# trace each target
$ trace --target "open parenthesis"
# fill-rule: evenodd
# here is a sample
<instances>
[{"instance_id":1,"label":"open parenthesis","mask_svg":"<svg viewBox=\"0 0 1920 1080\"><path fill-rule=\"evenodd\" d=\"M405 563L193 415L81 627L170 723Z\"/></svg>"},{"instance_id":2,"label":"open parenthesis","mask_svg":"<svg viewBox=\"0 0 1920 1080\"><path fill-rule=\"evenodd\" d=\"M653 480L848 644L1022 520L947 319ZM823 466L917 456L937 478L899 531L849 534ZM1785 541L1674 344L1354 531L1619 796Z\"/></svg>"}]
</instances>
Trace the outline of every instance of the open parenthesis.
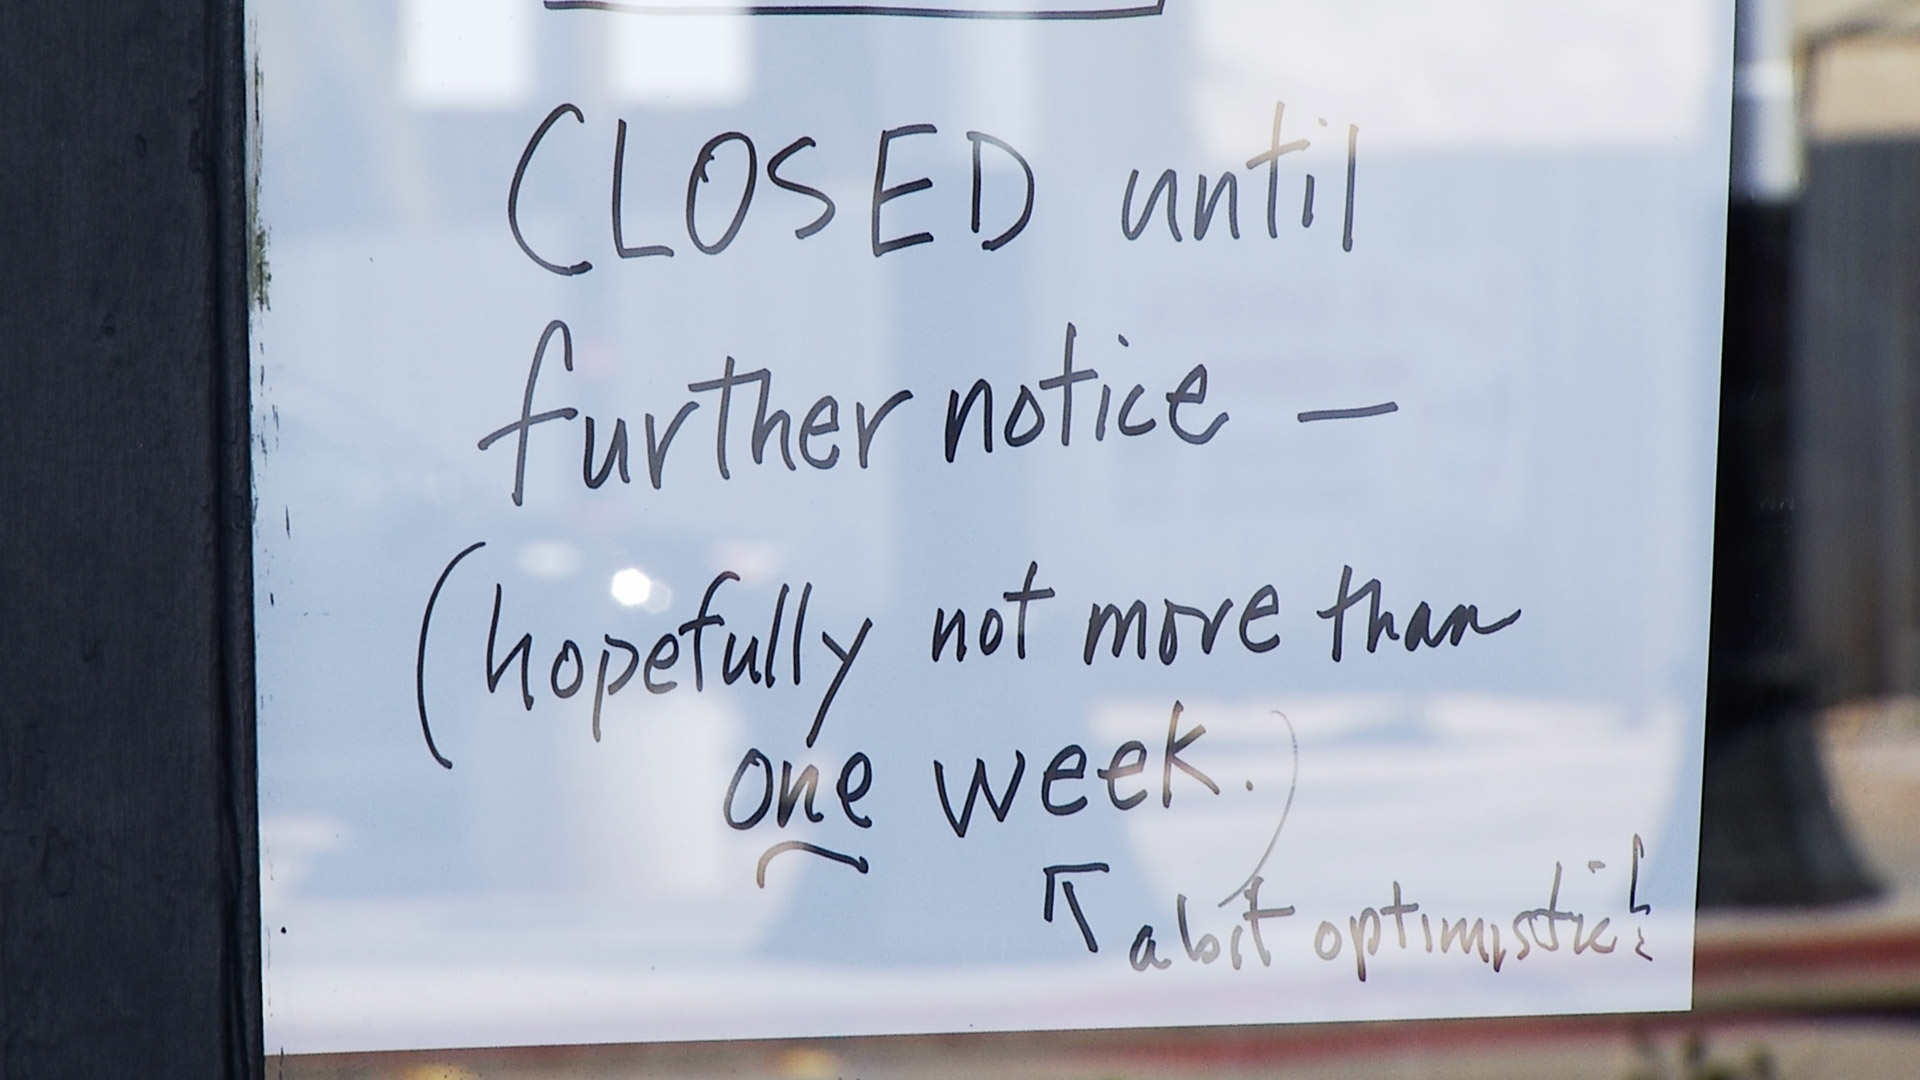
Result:
<instances>
[{"instance_id":1,"label":"open parenthesis","mask_svg":"<svg viewBox=\"0 0 1920 1080\"><path fill-rule=\"evenodd\" d=\"M425 658L431 621L441 591L455 567L470 555L486 545L483 540L467 546L447 564L439 576L427 601L423 615L416 657L416 699L421 728L428 750L437 763L450 770L454 764L438 750L431 732L426 701L424 673Z\"/></svg>"}]
</instances>

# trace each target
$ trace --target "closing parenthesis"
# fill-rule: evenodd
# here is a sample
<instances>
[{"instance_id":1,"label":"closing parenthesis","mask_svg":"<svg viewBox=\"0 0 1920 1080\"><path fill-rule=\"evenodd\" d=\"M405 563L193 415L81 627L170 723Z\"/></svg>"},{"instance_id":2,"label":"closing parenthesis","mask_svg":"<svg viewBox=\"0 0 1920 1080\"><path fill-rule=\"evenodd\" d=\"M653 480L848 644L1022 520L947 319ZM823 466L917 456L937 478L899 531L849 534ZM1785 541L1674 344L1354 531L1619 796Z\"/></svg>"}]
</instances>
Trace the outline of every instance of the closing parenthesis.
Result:
<instances>
[{"instance_id":1,"label":"closing parenthesis","mask_svg":"<svg viewBox=\"0 0 1920 1080\"><path fill-rule=\"evenodd\" d=\"M1224 907L1244 894L1259 878L1266 866L1288 819L1298 786L1299 774L1299 750L1297 733L1290 719L1281 710L1271 710L1273 715L1279 717L1289 733L1291 756L1291 775L1288 791L1279 820L1261 857L1247 878L1235 891L1219 902L1219 907Z\"/></svg>"},{"instance_id":2,"label":"closing parenthesis","mask_svg":"<svg viewBox=\"0 0 1920 1080\"><path fill-rule=\"evenodd\" d=\"M453 558L442 571L430 595L423 616L416 659L416 694L419 717L426 744L435 761L448 770L453 768L452 762L438 751L431 733L427 712L424 684L424 663L431 618L444 584L456 566L475 551L485 546L485 541L480 541L470 545Z\"/></svg>"}]
</instances>

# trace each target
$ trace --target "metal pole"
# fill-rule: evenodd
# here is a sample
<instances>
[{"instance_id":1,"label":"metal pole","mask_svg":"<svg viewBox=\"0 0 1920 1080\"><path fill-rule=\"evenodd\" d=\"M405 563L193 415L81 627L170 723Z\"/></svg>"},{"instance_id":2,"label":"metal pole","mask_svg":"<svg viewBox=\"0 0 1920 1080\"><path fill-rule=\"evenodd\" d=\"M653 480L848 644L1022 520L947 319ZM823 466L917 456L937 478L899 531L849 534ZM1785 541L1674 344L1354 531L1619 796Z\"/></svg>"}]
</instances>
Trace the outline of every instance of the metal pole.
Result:
<instances>
[{"instance_id":1,"label":"metal pole","mask_svg":"<svg viewBox=\"0 0 1920 1080\"><path fill-rule=\"evenodd\" d=\"M1790 478L1792 294L1791 253L1801 159L1787 3L1782 0L1742 0L1737 9L1732 187L1729 210L1723 363L1699 898L1703 906L1774 906L1839 902L1873 895L1879 888L1863 867L1832 804L1819 749L1811 679L1800 643L1793 568L1795 539Z\"/></svg>"}]
</instances>

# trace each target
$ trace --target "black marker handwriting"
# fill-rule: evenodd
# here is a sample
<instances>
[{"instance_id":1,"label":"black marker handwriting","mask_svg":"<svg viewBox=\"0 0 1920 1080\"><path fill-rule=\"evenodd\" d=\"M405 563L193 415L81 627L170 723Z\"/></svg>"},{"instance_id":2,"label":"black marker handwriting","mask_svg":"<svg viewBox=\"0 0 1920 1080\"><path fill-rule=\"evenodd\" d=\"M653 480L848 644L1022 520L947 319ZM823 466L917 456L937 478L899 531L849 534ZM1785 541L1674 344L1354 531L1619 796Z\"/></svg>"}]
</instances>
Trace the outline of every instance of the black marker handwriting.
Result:
<instances>
[{"instance_id":1,"label":"black marker handwriting","mask_svg":"<svg viewBox=\"0 0 1920 1080\"><path fill-rule=\"evenodd\" d=\"M756 885L764 890L767 865L777 856L790 851L803 851L852 867L860 874L868 874L870 866L865 856L854 857L810 843L801 841L784 841L773 845L762 854L756 866Z\"/></svg>"},{"instance_id":2,"label":"black marker handwriting","mask_svg":"<svg viewBox=\"0 0 1920 1080\"><path fill-rule=\"evenodd\" d=\"M423 613L416 658L416 696L418 713L424 738L432 758L445 769L452 769L453 763L439 751L434 741L428 717L425 688L425 661L431 620L442 590L453 571L458 564L486 544L484 540L469 545L450 560L437 579L431 592Z\"/></svg>"}]
</instances>

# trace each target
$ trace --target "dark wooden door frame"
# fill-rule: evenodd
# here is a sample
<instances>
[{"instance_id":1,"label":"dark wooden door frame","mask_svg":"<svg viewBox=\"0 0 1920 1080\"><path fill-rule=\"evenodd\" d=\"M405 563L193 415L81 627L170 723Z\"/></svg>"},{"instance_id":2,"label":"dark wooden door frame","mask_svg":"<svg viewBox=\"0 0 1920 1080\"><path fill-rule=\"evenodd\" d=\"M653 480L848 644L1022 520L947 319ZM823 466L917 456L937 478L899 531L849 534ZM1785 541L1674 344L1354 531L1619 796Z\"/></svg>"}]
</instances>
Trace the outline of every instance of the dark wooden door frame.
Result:
<instances>
[{"instance_id":1,"label":"dark wooden door frame","mask_svg":"<svg viewBox=\"0 0 1920 1080\"><path fill-rule=\"evenodd\" d=\"M250 551L244 33L240 0L12 0L0 6L0 505L0 1077L256 1077L261 1067Z\"/></svg>"}]
</instances>

